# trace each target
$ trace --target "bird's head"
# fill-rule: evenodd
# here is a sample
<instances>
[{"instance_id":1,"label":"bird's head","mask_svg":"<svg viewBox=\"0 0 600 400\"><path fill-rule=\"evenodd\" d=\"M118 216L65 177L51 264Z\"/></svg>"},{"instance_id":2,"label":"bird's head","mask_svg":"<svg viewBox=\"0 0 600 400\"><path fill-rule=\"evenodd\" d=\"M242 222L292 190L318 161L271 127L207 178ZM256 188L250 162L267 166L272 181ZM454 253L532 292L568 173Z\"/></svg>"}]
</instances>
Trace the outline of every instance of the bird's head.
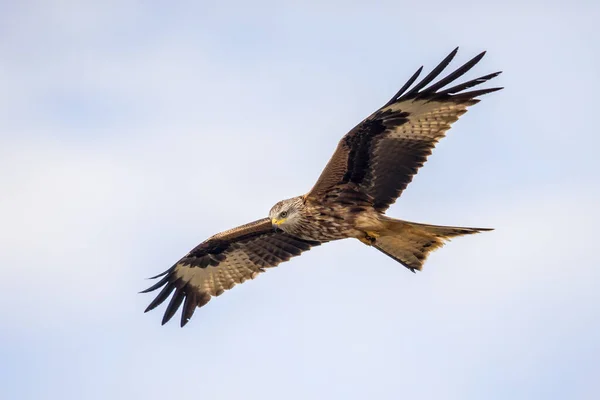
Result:
<instances>
[{"instance_id":1,"label":"bird's head","mask_svg":"<svg viewBox=\"0 0 600 400\"><path fill-rule=\"evenodd\" d=\"M300 212L299 212L303 205L302 196L280 201L272 207L269 213L269 218L270 218L274 228L279 228L285 231L288 229L285 229L291 227L300 219Z\"/></svg>"}]
</instances>

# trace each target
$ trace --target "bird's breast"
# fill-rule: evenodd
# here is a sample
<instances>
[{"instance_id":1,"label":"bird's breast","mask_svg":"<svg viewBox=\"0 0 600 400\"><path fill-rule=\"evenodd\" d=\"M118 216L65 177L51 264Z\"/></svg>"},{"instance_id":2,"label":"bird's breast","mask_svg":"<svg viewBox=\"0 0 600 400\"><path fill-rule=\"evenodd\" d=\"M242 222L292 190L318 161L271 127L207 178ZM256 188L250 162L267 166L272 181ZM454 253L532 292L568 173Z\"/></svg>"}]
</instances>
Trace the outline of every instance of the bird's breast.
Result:
<instances>
[{"instance_id":1,"label":"bird's breast","mask_svg":"<svg viewBox=\"0 0 600 400\"><path fill-rule=\"evenodd\" d=\"M363 237L363 232L357 228L357 221L366 221L372 219L374 223L378 219L368 216L376 211L369 212L365 207L346 207L342 205L324 206L318 206L308 207L303 211L301 220L297 225L296 231L291 233L306 240L329 241L355 237Z\"/></svg>"}]
</instances>

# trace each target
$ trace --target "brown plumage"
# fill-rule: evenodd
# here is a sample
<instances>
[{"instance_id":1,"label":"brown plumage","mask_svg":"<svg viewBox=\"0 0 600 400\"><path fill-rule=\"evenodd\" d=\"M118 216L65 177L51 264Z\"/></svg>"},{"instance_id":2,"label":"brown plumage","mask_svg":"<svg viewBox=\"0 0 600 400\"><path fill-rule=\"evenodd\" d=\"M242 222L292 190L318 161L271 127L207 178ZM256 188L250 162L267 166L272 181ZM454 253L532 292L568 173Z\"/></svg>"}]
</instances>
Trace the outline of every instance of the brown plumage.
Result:
<instances>
[{"instance_id":1,"label":"brown plumage","mask_svg":"<svg viewBox=\"0 0 600 400\"><path fill-rule=\"evenodd\" d=\"M196 308L204 305L214 296L218 296L236 284L255 277L266 268L273 267L321 243L347 238L355 238L377 249L412 270L420 270L429 253L443 245L445 241L457 236L476 233L488 229L434 226L393 219L384 215L385 210L398 198L427 159L438 141L443 138L453 122L467 111L467 107L480 102L476 97L502 89L466 90L497 76L500 72L491 74L443 89L477 64L485 53L480 54L447 76L430 85L441 73L457 53L456 48L429 74L413 87L422 67L408 81L384 106L362 121L341 139L336 150L312 189L305 195L278 202L270 211L269 217L215 235L199 245L168 270L154 278L163 278L143 293L163 288L145 311L152 310L173 294L164 314L163 324L170 320L183 303L181 326L188 322Z\"/></svg>"}]
</instances>

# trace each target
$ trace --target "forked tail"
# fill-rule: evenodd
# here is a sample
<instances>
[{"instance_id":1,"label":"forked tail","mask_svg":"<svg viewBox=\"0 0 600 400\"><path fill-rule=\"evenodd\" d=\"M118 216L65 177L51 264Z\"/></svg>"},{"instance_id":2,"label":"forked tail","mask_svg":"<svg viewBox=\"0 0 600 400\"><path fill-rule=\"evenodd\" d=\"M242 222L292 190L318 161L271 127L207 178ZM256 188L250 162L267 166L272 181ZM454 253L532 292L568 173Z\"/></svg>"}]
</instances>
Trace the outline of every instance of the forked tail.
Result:
<instances>
[{"instance_id":1,"label":"forked tail","mask_svg":"<svg viewBox=\"0 0 600 400\"><path fill-rule=\"evenodd\" d=\"M372 245L385 254L399 262L406 267L413 271L422 269L423 264L430 253L438 248L442 247L446 241L458 236L473 234L483 231L489 231L494 229L484 228L474 228L460 227L438 226L411 222L385 217L386 230L380 233Z\"/></svg>"}]
</instances>

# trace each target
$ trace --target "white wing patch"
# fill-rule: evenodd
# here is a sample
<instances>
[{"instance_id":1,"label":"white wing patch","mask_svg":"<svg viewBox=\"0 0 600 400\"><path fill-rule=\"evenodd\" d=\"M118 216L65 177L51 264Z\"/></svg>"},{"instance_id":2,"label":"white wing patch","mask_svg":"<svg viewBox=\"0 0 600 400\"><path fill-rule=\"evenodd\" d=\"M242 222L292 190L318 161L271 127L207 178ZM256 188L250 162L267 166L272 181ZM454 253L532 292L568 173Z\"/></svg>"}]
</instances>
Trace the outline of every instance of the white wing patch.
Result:
<instances>
[{"instance_id":1,"label":"white wing patch","mask_svg":"<svg viewBox=\"0 0 600 400\"><path fill-rule=\"evenodd\" d=\"M467 111L467 106L464 104L456 104L449 102L439 102L433 101L429 102L422 100L416 100L392 104L382 111L389 109L395 112L409 112L408 123L398 125L391 129L385 139L401 139L437 141L443 137L446 131L450 129L452 123L458 120L459 117ZM381 146L385 141L381 141L376 145Z\"/></svg>"},{"instance_id":2,"label":"white wing patch","mask_svg":"<svg viewBox=\"0 0 600 400\"><path fill-rule=\"evenodd\" d=\"M239 250L231 252L227 255L227 259L216 266L208 266L204 268L196 267L189 264L178 264L174 275L187 283L197 290L208 293L212 296L218 296L226 290L233 288L237 284L242 283L249 279L253 279L259 274L260 270L250 259L247 254Z\"/></svg>"}]
</instances>

